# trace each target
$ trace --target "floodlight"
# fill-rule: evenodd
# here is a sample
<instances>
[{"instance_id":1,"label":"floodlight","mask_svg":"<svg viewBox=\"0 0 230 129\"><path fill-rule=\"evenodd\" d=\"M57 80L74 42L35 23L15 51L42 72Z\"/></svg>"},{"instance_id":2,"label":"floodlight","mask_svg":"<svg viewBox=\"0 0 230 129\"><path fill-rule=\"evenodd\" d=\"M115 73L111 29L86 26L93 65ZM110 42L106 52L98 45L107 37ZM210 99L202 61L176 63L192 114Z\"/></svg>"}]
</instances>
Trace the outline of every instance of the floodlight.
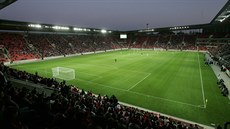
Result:
<instances>
[{"instance_id":1,"label":"floodlight","mask_svg":"<svg viewBox=\"0 0 230 129\"><path fill-rule=\"evenodd\" d=\"M40 28L43 27L39 24L30 24L27 26L36 28Z\"/></svg>"},{"instance_id":2,"label":"floodlight","mask_svg":"<svg viewBox=\"0 0 230 129\"><path fill-rule=\"evenodd\" d=\"M107 31L103 29L102 28L101 33L107 33Z\"/></svg>"},{"instance_id":3,"label":"floodlight","mask_svg":"<svg viewBox=\"0 0 230 129\"><path fill-rule=\"evenodd\" d=\"M72 28L76 31L82 31L84 29L80 28Z\"/></svg>"},{"instance_id":4,"label":"floodlight","mask_svg":"<svg viewBox=\"0 0 230 129\"><path fill-rule=\"evenodd\" d=\"M51 27L54 29L61 30L59 29L64 30L69 30L69 27L66 27L56 26Z\"/></svg>"}]
</instances>

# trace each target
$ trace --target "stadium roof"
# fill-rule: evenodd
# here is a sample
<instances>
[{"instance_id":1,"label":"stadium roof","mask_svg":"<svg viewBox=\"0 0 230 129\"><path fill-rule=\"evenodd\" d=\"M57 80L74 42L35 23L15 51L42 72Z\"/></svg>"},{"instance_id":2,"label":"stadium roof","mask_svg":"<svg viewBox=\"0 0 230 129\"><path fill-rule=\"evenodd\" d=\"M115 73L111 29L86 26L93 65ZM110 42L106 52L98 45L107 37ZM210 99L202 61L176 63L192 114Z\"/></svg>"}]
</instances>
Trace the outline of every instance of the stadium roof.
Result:
<instances>
[{"instance_id":1,"label":"stadium roof","mask_svg":"<svg viewBox=\"0 0 230 129\"><path fill-rule=\"evenodd\" d=\"M228 22L229 24L230 18L230 1L228 1L225 5L214 18L211 22L213 24L223 23Z\"/></svg>"},{"instance_id":2,"label":"stadium roof","mask_svg":"<svg viewBox=\"0 0 230 129\"><path fill-rule=\"evenodd\" d=\"M18 0L0 0L0 10L9 5L15 2L16 1Z\"/></svg>"},{"instance_id":3,"label":"stadium roof","mask_svg":"<svg viewBox=\"0 0 230 129\"><path fill-rule=\"evenodd\" d=\"M116 1L108 0L64 0L66 1L60 0L22 0L16 2L5 8L0 11L0 15L1 19L17 21L22 21L36 23L42 23L60 25L67 26L65 25L87 28L95 28L115 30L123 31L134 30L139 30L149 28L158 28L171 27L202 24L206 24L211 22L214 17L221 9L225 5L228 0L140 0L114 0Z\"/></svg>"}]
</instances>

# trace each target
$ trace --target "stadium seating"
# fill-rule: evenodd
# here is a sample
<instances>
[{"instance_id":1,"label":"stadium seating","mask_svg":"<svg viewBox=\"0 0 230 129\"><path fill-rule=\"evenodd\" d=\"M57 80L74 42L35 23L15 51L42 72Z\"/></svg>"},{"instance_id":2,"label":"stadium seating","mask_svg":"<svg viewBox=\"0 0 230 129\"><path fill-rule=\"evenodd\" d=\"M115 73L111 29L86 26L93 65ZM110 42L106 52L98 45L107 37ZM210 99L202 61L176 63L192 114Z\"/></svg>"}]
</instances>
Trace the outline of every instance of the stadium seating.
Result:
<instances>
[{"instance_id":1,"label":"stadium seating","mask_svg":"<svg viewBox=\"0 0 230 129\"><path fill-rule=\"evenodd\" d=\"M182 34L184 33L176 34L159 34L147 36L145 35L138 35L132 36L128 39L122 39L122 40L115 36L111 35L106 36L101 34L95 35L77 35L71 34L37 33L16 33L2 32L1 34L0 45L3 45L9 53L8 57L12 61L33 59L45 57L60 56L79 53L101 51L105 51L110 49L125 48L144 48L151 49L155 48L166 49L172 49L191 50L195 50L198 48L195 46L196 38L210 37L210 34ZM199 47L200 50L206 50L206 47L200 46ZM1 56L1 61L9 61L2 56Z\"/></svg>"},{"instance_id":2,"label":"stadium seating","mask_svg":"<svg viewBox=\"0 0 230 129\"><path fill-rule=\"evenodd\" d=\"M230 70L230 45L228 44L218 44L220 45L216 45L216 47L209 48L208 51L212 54L213 58L217 61L220 66L223 66L221 65L225 66L226 70Z\"/></svg>"},{"instance_id":3,"label":"stadium seating","mask_svg":"<svg viewBox=\"0 0 230 129\"><path fill-rule=\"evenodd\" d=\"M1 38L0 41L0 45L4 46L8 51L9 52L8 56L9 56L11 61L23 60L32 59L36 58L36 53L35 53L27 47L27 45L24 39L22 34L14 33L0 33Z\"/></svg>"},{"instance_id":4,"label":"stadium seating","mask_svg":"<svg viewBox=\"0 0 230 129\"><path fill-rule=\"evenodd\" d=\"M228 96L229 94L229 93L228 89L224 83L225 82L221 79L219 80L218 80L217 84L219 85L219 89L220 89L222 95L224 96Z\"/></svg>"},{"instance_id":5,"label":"stadium seating","mask_svg":"<svg viewBox=\"0 0 230 129\"><path fill-rule=\"evenodd\" d=\"M206 33L202 34L198 33L184 34L186 33L171 34L167 34L143 35L139 34L132 36L128 39L122 40L115 36L111 35L83 35L65 34L43 33L19 33L1 32L0 45L8 52L4 54L1 52L0 60L4 62L12 61L35 59L56 56L60 56L79 53L101 51L105 51L110 49L123 48L136 48L151 49L155 48L166 49L191 50L207 50L207 47L203 45L196 46L196 38L205 38L209 39L216 38L224 38L229 37L229 34L212 34ZM217 59L221 58L218 63L225 65L228 70L230 67L230 48L228 44L224 45L216 45L215 44L216 48L209 48L210 53L215 51L214 55Z\"/></svg>"}]
</instances>

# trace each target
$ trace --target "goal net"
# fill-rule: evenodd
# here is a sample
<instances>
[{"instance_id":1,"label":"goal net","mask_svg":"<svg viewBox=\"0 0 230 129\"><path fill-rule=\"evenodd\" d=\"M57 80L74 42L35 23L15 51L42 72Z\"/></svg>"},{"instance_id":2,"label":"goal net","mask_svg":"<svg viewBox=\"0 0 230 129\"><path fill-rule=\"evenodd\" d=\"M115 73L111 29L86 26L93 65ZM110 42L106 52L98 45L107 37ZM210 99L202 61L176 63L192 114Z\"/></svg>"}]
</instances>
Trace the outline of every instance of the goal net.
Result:
<instances>
[{"instance_id":1,"label":"goal net","mask_svg":"<svg viewBox=\"0 0 230 129\"><path fill-rule=\"evenodd\" d=\"M54 78L57 78L65 80L71 80L75 79L75 70L70 68L62 67L54 67L56 68L52 68L52 74Z\"/></svg>"}]
</instances>

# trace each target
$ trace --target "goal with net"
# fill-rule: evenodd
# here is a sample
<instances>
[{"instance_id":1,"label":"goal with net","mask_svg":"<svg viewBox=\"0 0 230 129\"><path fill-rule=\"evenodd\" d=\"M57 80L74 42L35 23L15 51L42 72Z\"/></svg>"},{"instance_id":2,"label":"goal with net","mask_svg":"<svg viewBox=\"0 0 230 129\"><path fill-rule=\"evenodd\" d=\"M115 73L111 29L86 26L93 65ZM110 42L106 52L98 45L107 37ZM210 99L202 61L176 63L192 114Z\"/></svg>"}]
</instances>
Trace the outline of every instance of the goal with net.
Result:
<instances>
[{"instance_id":1,"label":"goal with net","mask_svg":"<svg viewBox=\"0 0 230 129\"><path fill-rule=\"evenodd\" d=\"M64 80L71 80L75 79L75 70L70 68L62 67L54 67L56 68L52 68L52 74L54 78L56 78Z\"/></svg>"}]
</instances>

